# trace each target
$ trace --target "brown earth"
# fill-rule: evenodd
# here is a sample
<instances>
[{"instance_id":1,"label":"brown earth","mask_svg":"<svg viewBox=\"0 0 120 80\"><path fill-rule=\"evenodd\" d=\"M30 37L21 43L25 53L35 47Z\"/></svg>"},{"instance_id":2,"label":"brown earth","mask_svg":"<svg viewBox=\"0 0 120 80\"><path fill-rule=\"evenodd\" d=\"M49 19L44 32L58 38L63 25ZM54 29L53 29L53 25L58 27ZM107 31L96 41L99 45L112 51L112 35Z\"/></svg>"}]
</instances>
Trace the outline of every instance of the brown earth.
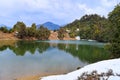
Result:
<instances>
[{"instance_id":1,"label":"brown earth","mask_svg":"<svg viewBox=\"0 0 120 80\"><path fill-rule=\"evenodd\" d=\"M64 38L62 39L65 40L75 40L75 38L70 38L69 34L67 33L66 33Z\"/></svg>"},{"instance_id":2,"label":"brown earth","mask_svg":"<svg viewBox=\"0 0 120 80\"><path fill-rule=\"evenodd\" d=\"M28 76L26 77L22 77L14 80L39 80L40 76Z\"/></svg>"},{"instance_id":3,"label":"brown earth","mask_svg":"<svg viewBox=\"0 0 120 80\"><path fill-rule=\"evenodd\" d=\"M51 33L49 37L49 40L59 40L58 35L58 33L56 32L51 31L50 33ZM70 38L69 34L67 33L65 33L65 38L64 36L63 40L75 40L75 38Z\"/></svg>"},{"instance_id":4,"label":"brown earth","mask_svg":"<svg viewBox=\"0 0 120 80\"><path fill-rule=\"evenodd\" d=\"M21 40L19 39L15 36L15 33L4 33L0 31L0 40ZM48 39L51 40L59 40L58 35L58 33L56 32L50 31L50 35ZM66 33L64 38L62 39L65 40L75 40L75 38L70 38L68 34L69 33ZM25 38L25 40L37 40L34 38Z\"/></svg>"},{"instance_id":5,"label":"brown earth","mask_svg":"<svg viewBox=\"0 0 120 80\"><path fill-rule=\"evenodd\" d=\"M18 38L14 36L14 33L4 33L0 31L0 40L20 40Z\"/></svg>"},{"instance_id":6,"label":"brown earth","mask_svg":"<svg viewBox=\"0 0 120 80\"><path fill-rule=\"evenodd\" d=\"M49 41L50 40L59 40L57 36L58 36L58 33L56 32L50 31Z\"/></svg>"},{"instance_id":7,"label":"brown earth","mask_svg":"<svg viewBox=\"0 0 120 80\"><path fill-rule=\"evenodd\" d=\"M19 77L14 80L39 80L43 77L53 75L63 74L61 73L53 73L55 74L49 73L44 73L42 74L37 75L27 76Z\"/></svg>"}]
</instances>

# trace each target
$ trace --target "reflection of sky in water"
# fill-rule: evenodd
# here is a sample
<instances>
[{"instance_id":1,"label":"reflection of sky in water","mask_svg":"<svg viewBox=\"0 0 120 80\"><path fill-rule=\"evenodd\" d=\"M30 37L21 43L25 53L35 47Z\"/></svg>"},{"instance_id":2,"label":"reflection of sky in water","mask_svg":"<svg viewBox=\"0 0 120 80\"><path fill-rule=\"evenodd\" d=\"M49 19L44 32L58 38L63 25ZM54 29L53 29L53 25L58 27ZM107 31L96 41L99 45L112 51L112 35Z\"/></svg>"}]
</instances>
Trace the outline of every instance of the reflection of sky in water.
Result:
<instances>
[{"instance_id":1,"label":"reflection of sky in water","mask_svg":"<svg viewBox=\"0 0 120 80\"><path fill-rule=\"evenodd\" d=\"M43 53L41 54L36 50L35 54L34 55L29 53L30 52L25 52L27 53L23 56L16 56L12 51L8 49L3 51L4 52L0 52L0 67L1 65L0 72L0 80L9 80L14 78L17 77L28 75L34 75L42 73L56 73L56 72L60 73L64 73L72 71L76 69L77 67L86 65L87 63L81 61L77 58L74 57L68 53L67 53L64 51L60 50L56 48L51 47Z\"/></svg>"}]
</instances>

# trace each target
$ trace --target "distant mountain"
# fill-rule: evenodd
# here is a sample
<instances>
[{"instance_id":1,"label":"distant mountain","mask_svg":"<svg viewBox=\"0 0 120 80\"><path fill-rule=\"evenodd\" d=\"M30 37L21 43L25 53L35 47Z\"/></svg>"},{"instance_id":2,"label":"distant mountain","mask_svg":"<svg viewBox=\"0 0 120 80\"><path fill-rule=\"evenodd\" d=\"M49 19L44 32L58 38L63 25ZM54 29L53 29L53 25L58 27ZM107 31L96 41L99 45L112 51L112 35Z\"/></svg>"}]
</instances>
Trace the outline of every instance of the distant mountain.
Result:
<instances>
[{"instance_id":1,"label":"distant mountain","mask_svg":"<svg viewBox=\"0 0 120 80\"><path fill-rule=\"evenodd\" d=\"M3 24L0 24L0 27L6 27L8 30L11 29L10 27Z\"/></svg>"},{"instance_id":2,"label":"distant mountain","mask_svg":"<svg viewBox=\"0 0 120 80\"><path fill-rule=\"evenodd\" d=\"M38 28L42 25L50 30L56 30L60 28L60 26L51 22L47 22L42 24L37 25Z\"/></svg>"},{"instance_id":3,"label":"distant mountain","mask_svg":"<svg viewBox=\"0 0 120 80\"><path fill-rule=\"evenodd\" d=\"M2 24L0 24L0 27L6 27L6 25Z\"/></svg>"}]
</instances>

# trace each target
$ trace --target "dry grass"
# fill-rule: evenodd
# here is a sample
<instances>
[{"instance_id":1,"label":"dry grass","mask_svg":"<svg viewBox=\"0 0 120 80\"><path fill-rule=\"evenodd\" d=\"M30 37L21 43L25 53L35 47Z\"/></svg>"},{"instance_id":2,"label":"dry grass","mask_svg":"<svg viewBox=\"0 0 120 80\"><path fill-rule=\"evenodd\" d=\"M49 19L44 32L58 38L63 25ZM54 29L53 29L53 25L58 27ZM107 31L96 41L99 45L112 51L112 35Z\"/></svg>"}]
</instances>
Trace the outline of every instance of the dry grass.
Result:
<instances>
[{"instance_id":1,"label":"dry grass","mask_svg":"<svg viewBox=\"0 0 120 80\"><path fill-rule=\"evenodd\" d=\"M102 80L108 80L110 76L118 76L118 74L114 74L112 69L109 69L108 72L99 74L97 71L94 71L90 73L86 72L84 72L79 78L78 76L78 80L100 80L102 77Z\"/></svg>"}]
</instances>

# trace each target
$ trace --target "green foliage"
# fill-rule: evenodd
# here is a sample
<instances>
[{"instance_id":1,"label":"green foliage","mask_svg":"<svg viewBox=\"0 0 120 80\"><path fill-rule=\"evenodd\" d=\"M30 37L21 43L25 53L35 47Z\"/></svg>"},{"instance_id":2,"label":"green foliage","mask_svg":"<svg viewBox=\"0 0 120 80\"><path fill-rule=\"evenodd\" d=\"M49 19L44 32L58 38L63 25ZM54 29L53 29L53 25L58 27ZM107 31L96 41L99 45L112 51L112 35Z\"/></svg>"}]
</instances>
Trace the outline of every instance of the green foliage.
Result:
<instances>
[{"instance_id":1,"label":"green foliage","mask_svg":"<svg viewBox=\"0 0 120 80\"><path fill-rule=\"evenodd\" d=\"M36 35L36 24L34 22L31 26L31 36L35 37Z\"/></svg>"},{"instance_id":2,"label":"green foliage","mask_svg":"<svg viewBox=\"0 0 120 80\"><path fill-rule=\"evenodd\" d=\"M14 52L17 56L23 56L28 52L32 53L30 54L35 54L36 51L40 52L38 53L43 53L45 51L50 47L49 43L42 42L30 41L16 41L15 43L11 43L11 40L9 43L11 44L8 44L8 42L3 44L4 45L0 45L0 51L3 51L7 49L8 48ZM0 42L0 44L2 43L4 42Z\"/></svg>"},{"instance_id":3,"label":"green foliage","mask_svg":"<svg viewBox=\"0 0 120 80\"><path fill-rule=\"evenodd\" d=\"M83 16L80 20L76 20L73 22L69 24L64 27L65 29L69 29L71 31L70 34L71 32L70 36L73 37L73 33L76 37L77 35L84 39L94 39L100 41L108 41L108 38L107 40L109 33L108 35L109 31L108 24L108 20L104 17L102 17L96 14L90 14L92 15L87 15ZM79 29L79 31L75 31L78 29Z\"/></svg>"},{"instance_id":4,"label":"green foliage","mask_svg":"<svg viewBox=\"0 0 120 80\"><path fill-rule=\"evenodd\" d=\"M13 26L15 27L13 27L15 31L18 31L17 37L22 39L25 38L26 34L26 25L22 22L18 22Z\"/></svg>"},{"instance_id":5,"label":"green foliage","mask_svg":"<svg viewBox=\"0 0 120 80\"><path fill-rule=\"evenodd\" d=\"M14 32L14 30L12 29L10 29L9 32L10 33Z\"/></svg>"},{"instance_id":6,"label":"green foliage","mask_svg":"<svg viewBox=\"0 0 120 80\"><path fill-rule=\"evenodd\" d=\"M46 28L43 27L43 26L39 26L41 27L37 30L36 34L36 38L40 40L48 40L48 39L50 35L50 31Z\"/></svg>"},{"instance_id":7,"label":"green foliage","mask_svg":"<svg viewBox=\"0 0 120 80\"><path fill-rule=\"evenodd\" d=\"M69 35L71 38L75 38L76 34L74 32L70 32Z\"/></svg>"},{"instance_id":8,"label":"green foliage","mask_svg":"<svg viewBox=\"0 0 120 80\"><path fill-rule=\"evenodd\" d=\"M86 62L86 61L90 63L92 63L103 60L108 59L110 58L111 54L107 52L104 48L96 46L86 45L71 44L59 44L57 45L60 50L64 50L65 51L68 53L69 53L73 56L78 58L78 59Z\"/></svg>"},{"instance_id":9,"label":"green foliage","mask_svg":"<svg viewBox=\"0 0 120 80\"><path fill-rule=\"evenodd\" d=\"M34 23L30 26L32 27L27 27L26 30L26 36L29 37L35 37L36 35L36 24Z\"/></svg>"},{"instance_id":10,"label":"green foliage","mask_svg":"<svg viewBox=\"0 0 120 80\"><path fill-rule=\"evenodd\" d=\"M45 29L42 25L39 29L36 28L36 24L34 23L30 26L32 27L26 27L26 25L22 22L18 22L14 25L13 30L18 32L17 37L22 39L26 38L24 39L28 38L26 39L32 38L36 38L40 40L48 40L50 33L50 32L46 27Z\"/></svg>"},{"instance_id":11,"label":"green foliage","mask_svg":"<svg viewBox=\"0 0 120 80\"><path fill-rule=\"evenodd\" d=\"M64 28L60 28L58 31L58 38L61 40L63 40L64 37L66 32Z\"/></svg>"},{"instance_id":12,"label":"green foliage","mask_svg":"<svg viewBox=\"0 0 120 80\"><path fill-rule=\"evenodd\" d=\"M120 54L120 4L118 4L113 11L109 14L109 18L108 18L110 22L111 25L110 26L111 30L112 29L111 33L112 33L110 41L111 45L110 50L112 53L116 54ZM119 56L120 56L120 55L119 55Z\"/></svg>"},{"instance_id":13,"label":"green foliage","mask_svg":"<svg viewBox=\"0 0 120 80\"><path fill-rule=\"evenodd\" d=\"M3 33L8 33L10 31L6 28L8 27L2 26L4 27L0 27L0 31L5 32Z\"/></svg>"},{"instance_id":14,"label":"green foliage","mask_svg":"<svg viewBox=\"0 0 120 80\"><path fill-rule=\"evenodd\" d=\"M2 46L1 48L0 46L0 51L3 51L7 49L7 46Z\"/></svg>"}]
</instances>

